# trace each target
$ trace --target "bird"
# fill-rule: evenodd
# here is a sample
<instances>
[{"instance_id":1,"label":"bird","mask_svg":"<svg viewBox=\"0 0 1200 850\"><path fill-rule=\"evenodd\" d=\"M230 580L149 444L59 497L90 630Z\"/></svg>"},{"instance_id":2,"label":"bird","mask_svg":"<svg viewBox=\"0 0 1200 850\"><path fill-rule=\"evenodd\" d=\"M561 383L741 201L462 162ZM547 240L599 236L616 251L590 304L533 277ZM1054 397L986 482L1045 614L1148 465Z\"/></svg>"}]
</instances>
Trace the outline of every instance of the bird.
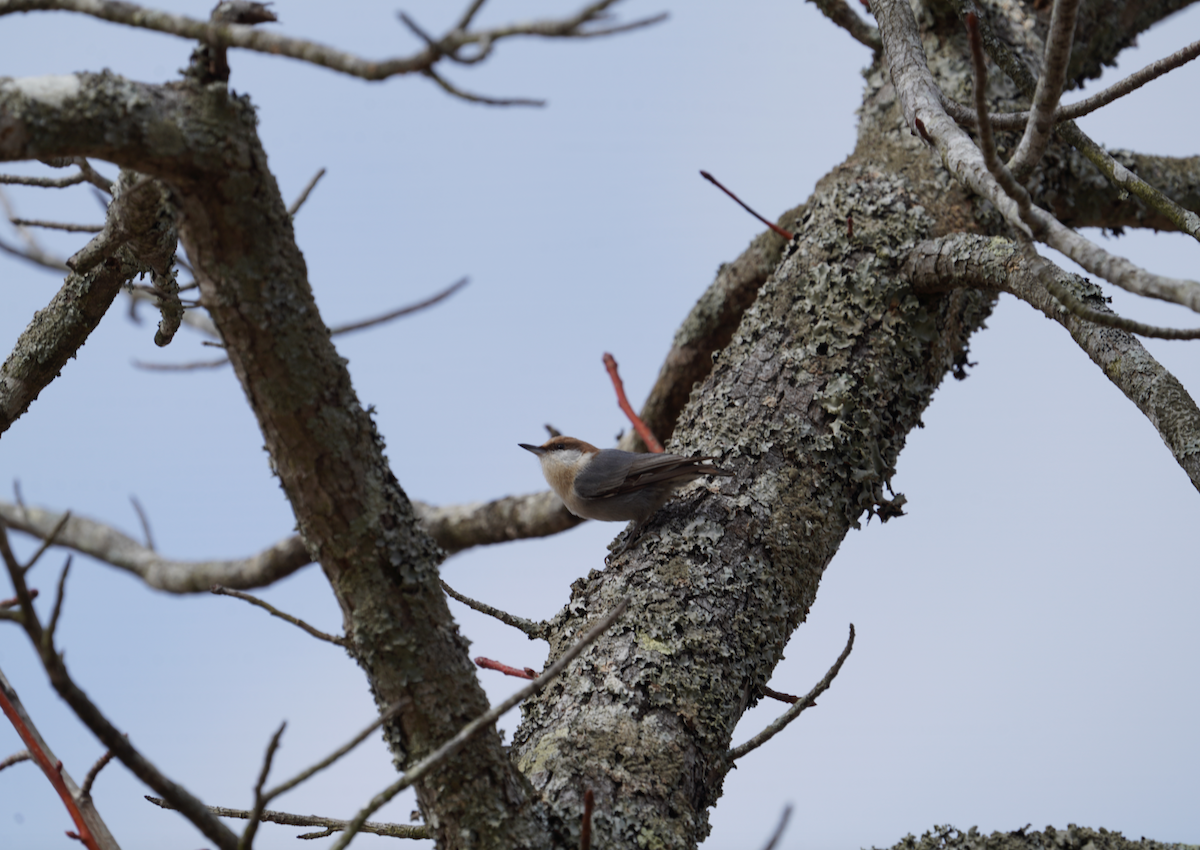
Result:
<instances>
[{"instance_id":1,"label":"bird","mask_svg":"<svg viewBox=\"0 0 1200 850\"><path fill-rule=\"evenodd\" d=\"M690 457L661 453L636 453L613 449L601 449L584 441L569 436L555 436L540 446L517 444L538 457L545 479L570 512L578 517L603 521L631 521L635 524L625 543L615 554L620 554L645 523L680 487L697 478L705 476L731 476L735 473L710 464L714 457Z\"/></svg>"}]
</instances>

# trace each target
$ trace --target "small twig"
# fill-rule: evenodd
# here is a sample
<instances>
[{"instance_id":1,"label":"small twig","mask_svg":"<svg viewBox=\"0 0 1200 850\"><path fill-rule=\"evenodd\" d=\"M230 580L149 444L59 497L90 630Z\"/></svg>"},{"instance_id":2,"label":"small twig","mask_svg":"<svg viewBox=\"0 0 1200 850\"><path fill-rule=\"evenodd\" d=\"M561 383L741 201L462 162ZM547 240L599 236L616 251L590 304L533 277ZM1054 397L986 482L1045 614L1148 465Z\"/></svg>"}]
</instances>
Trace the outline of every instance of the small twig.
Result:
<instances>
[{"instance_id":1,"label":"small twig","mask_svg":"<svg viewBox=\"0 0 1200 850\"><path fill-rule=\"evenodd\" d=\"M152 535L148 517L137 497L131 494L129 498L141 524L144 536L146 548L152 552L157 551Z\"/></svg>"},{"instance_id":2,"label":"small twig","mask_svg":"<svg viewBox=\"0 0 1200 850\"><path fill-rule=\"evenodd\" d=\"M56 540L71 518L71 511L67 510L63 514L49 534L43 540L29 561L21 568L23 573L27 573L37 562L40 558L50 547L54 545Z\"/></svg>"},{"instance_id":3,"label":"small twig","mask_svg":"<svg viewBox=\"0 0 1200 850\"><path fill-rule=\"evenodd\" d=\"M561 673L571 661L612 626L628 607L632 597L625 597L604 617L540 676L525 687L468 724L450 740L412 767L398 780L374 797L355 817L331 850L344 850L367 817L405 788L422 779L426 774L459 751L478 732L492 725L502 715L525 699L541 691Z\"/></svg>"},{"instance_id":4,"label":"small twig","mask_svg":"<svg viewBox=\"0 0 1200 850\"><path fill-rule=\"evenodd\" d=\"M628 400L624 390L623 383L619 375L617 363L611 354L606 352L603 356L604 364L613 384L619 406L626 415L650 452L655 453L662 453L665 449L633 409Z\"/></svg>"},{"instance_id":5,"label":"small twig","mask_svg":"<svg viewBox=\"0 0 1200 850\"><path fill-rule=\"evenodd\" d=\"M516 668L488 658L480 656L473 659L475 664L481 668L495 670L509 676L531 680L538 678L536 672L531 668Z\"/></svg>"},{"instance_id":6,"label":"small twig","mask_svg":"<svg viewBox=\"0 0 1200 850\"><path fill-rule=\"evenodd\" d=\"M394 716L407 702L401 701L394 704L384 711L369 725L344 745L325 758L286 781L270 789L263 794L264 804L302 783L320 771L331 765L348 753L361 743L373 732Z\"/></svg>"},{"instance_id":7,"label":"small twig","mask_svg":"<svg viewBox=\"0 0 1200 850\"><path fill-rule=\"evenodd\" d=\"M589 787L584 794L584 808L581 821L580 850L590 850L592 833L592 818L594 807L594 791Z\"/></svg>"},{"instance_id":8,"label":"small twig","mask_svg":"<svg viewBox=\"0 0 1200 850\"><path fill-rule=\"evenodd\" d=\"M50 620L42 636L43 646L49 649L53 648L54 635L56 631L65 597L65 584L72 561L72 556L68 555L58 581L56 596Z\"/></svg>"},{"instance_id":9,"label":"small twig","mask_svg":"<svg viewBox=\"0 0 1200 850\"><path fill-rule=\"evenodd\" d=\"M299 195L288 209L288 214L294 217L305 202L319 181L326 174L326 169L322 167L311 179Z\"/></svg>"},{"instance_id":10,"label":"small twig","mask_svg":"<svg viewBox=\"0 0 1200 850\"><path fill-rule=\"evenodd\" d=\"M1109 312L1093 309L1074 297L1054 276L1049 263L1040 267L1039 278L1047 290L1066 310L1083 319L1098 325L1120 329L1139 336L1169 340L1189 340L1200 339L1200 329L1176 329L1150 325Z\"/></svg>"},{"instance_id":11,"label":"small twig","mask_svg":"<svg viewBox=\"0 0 1200 850\"><path fill-rule=\"evenodd\" d=\"M854 625L850 624L849 639L843 651L829 671L805 697L795 703L762 731L744 743L727 751L725 758L728 765L764 744L781 731L811 705L815 705L816 698L830 687L852 649L855 637Z\"/></svg>"},{"instance_id":12,"label":"small twig","mask_svg":"<svg viewBox=\"0 0 1200 850\"><path fill-rule=\"evenodd\" d=\"M974 96L978 126L979 144L988 171L1004 191L1017 205L1020 218L1035 236L1040 233L1041 228L1033 217L1031 209L1032 203L1030 195L998 157L987 110L986 88L988 76L984 51L977 16L971 12L966 19L973 64L974 80Z\"/></svg>"},{"instance_id":13,"label":"small twig","mask_svg":"<svg viewBox=\"0 0 1200 850\"><path fill-rule=\"evenodd\" d=\"M877 52L882 51L882 42L878 29L862 20L853 10L845 0L811 0L827 18L847 31L855 40Z\"/></svg>"},{"instance_id":14,"label":"small twig","mask_svg":"<svg viewBox=\"0 0 1200 850\"><path fill-rule=\"evenodd\" d=\"M1200 56L1200 41L1196 41L1168 56L1151 63L1097 94L1071 104L1059 106L1054 113L1054 123L1059 123L1085 116L1107 105ZM995 129L1008 129L1023 130L1029 116L1029 111L990 113L989 119ZM972 127L976 124L975 111L946 98L947 110L956 121Z\"/></svg>"},{"instance_id":15,"label":"small twig","mask_svg":"<svg viewBox=\"0 0 1200 850\"><path fill-rule=\"evenodd\" d=\"M479 612L496 619L523 632L531 639L545 639L549 628L548 624L543 621L535 621L513 615L502 610L470 598L454 590L443 580L440 585L447 594L458 601Z\"/></svg>"},{"instance_id":16,"label":"small twig","mask_svg":"<svg viewBox=\"0 0 1200 850\"><path fill-rule=\"evenodd\" d=\"M348 638L330 635L321 631L299 619L283 612L266 602L242 591L234 590L218 584L211 586L211 592L216 595L226 595L241 599L266 610L271 614L300 628L315 638L329 642L350 650L353 646Z\"/></svg>"},{"instance_id":17,"label":"small twig","mask_svg":"<svg viewBox=\"0 0 1200 850\"><path fill-rule=\"evenodd\" d=\"M285 720L273 735L266 750L259 776L254 788L255 805L245 829L239 841L239 850L250 850L258 827L261 822L261 815L267 800L263 793L263 789L283 733L287 725Z\"/></svg>"},{"instance_id":18,"label":"small twig","mask_svg":"<svg viewBox=\"0 0 1200 850\"><path fill-rule=\"evenodd\" d=\"M495 98L471 93L457 87L440 75L430 67L425 69L421 73L431 79L444 91L453 96L469 102L495 106L521 106L542 107L546 105L546 101L542 99L518 98Z\"/></svg>"},{"instance_id":19,"label":"small twig","mask_svg":"<svg viewBox=\"0 0 1200 850\"><path fill-rule=\"evenodd\" d=\"M16 175L0 174L0 185L21 185L45 188L62 188L83 182L87 179L81 171L76 174L62 178L32 177Z\"/></svg>"},{"instance_id":20,"label":"small twig","mask_svg":"<svg viewBox=\"0 0 1200 850\"><path fill-rule=\"evenodd\" d=\"M776 691L765 685L760 685L759 690L764 696L787 703L792 704L796 703L799 699L799 697Z\"/></svg>"},{"instance_id":21,"label":"small twig","mask_svg":"<svg viewBox=\"0 0 1200 850\"><path fill-rule=\"evenodd\" d=\"M97 233L103 231L103 225L88 225L32 219L11 218L9 222L15 226L34 227L59 230L70 232L78 232Z\"/></svg>"},{"instance_id":22,"label":"small twig","mask_svg":"<svg viewBox=\"0 0 1200 850\"><path fill-rule=\"evenodd\" d=\"M92 787L101 770L113 759L113 754L111 750L108 750L95 762L86 775L80 792L84 796L90 796Z\"/></svg>"},{"instance_id":23,"label":"small twig","mask_svg":"<svg viewBox=\"0 0 1200 850\"><path fill-rule=\"evenodd\" d=\"M205 361L194 361L176 364L166 364L154 363L133 359L130 363L136 368L151 371L186 371L217 368L230 363L226 356L218 359Z\"/></svg>"},{"instance_id":24,"label":"small twig","mask_svg":"<svg viewBox=\"0 0 1200 850\"><path fill-rule=\"evenodd\" d=\"M73 162L80 170L83 175L85 180L98 189L111 196L113 193L113 182L106 178L92 167L85 157L74 157ZM107 205L102 201L102 207Z\"/></svg>"},{"instance_id":25,"label":"small twig","mask_svg":"<svg viewBox=\"0 0 1200 850\"><path fill-rule=\"evenodd\" d=\"M21 750L14 753L0 761L0 771L1 771L15 764L33 759L28 750Z\"/></svg>"},{"instance_id":26,"label":"small twig","mask_svg":"<svg viewBox=\"0 0 1200 850\"><path fill-rule=\"evenodd\" d=\"M712 183L724 192L744 209L774 232L789 241L793 238L793 234L786 230L767 220L746 204L732 192L723 185L707 171L701 170L700 175Z\"/></svg>"},{"instance_id":27,"label":"small twig","mask_svg":"<svg viewBox=\"0 0 1200 850\"><path fill-rule=\"evenodd\" d=\"M378 316L335 327L330 329L330 335L339 335L363 329L390 321L397 318L414 313L432 306L454 294L469 283L469 277L463 277L445 289L424 300L389 312Z\"/></svg>"},{"instance_id":28,"label":"small twig","mask_svg":"<svg viewBox=\"0 0 1200 850\"><path fill-rule=\"evenodd\" d=\"M269 810L263 810L260 815L261 821L293 826L314 826L326 828L326 833L297 836L301 838L322 837L336 831L344 830L350 821L312 816L306 816ZM359 831L368 833L400 838L423 839L433 838L427 826L368 822L359 827ZM207 806L208 811L220 817L249 819L253 813L249 810L215 806ZM160 798L146 795L145 799L155 805L167 810L175 810L175 807Z\"/></svg>"},{"instance_id":29,"label":"small twig","mask_svg":"<svg viewBox=\"0 0 1200 850\"><path fill-rule=\"evenodd\" d=\"M789 804L785 806L781 816L780 821L771 837L762 850L773 850L781 838L787 826L793 807Z\"/></svg>"},{"instance_id":30,"label":"small twig","mask_svg":"<svg viewBox=\"0 0 1200 850\"><path fill-rule=\"evenodd\" d=\"M1049 31L1046 39L1042 73L1036 87L1030 111L1030 117L1016 151L1007 165L1017 180L1025 180L1043 155L1052 135L1055 114L1065 81L1073 40L1079 0L1055 0L1051 15Z\"/></svg>"},{"instance_id":31,"label":"small twig","mask_svg":"<svg viewBox=\"0 0 1200 850\"><path fill-rule=\"evenodd\" d=\"M0 600L0 610L4 610L18 606L20 602L18 597L15 596L7 599ZM39 594L39 590L35 588L29 589L29 597L31 600L36 598Z\"/></svg>"}]
</instances>

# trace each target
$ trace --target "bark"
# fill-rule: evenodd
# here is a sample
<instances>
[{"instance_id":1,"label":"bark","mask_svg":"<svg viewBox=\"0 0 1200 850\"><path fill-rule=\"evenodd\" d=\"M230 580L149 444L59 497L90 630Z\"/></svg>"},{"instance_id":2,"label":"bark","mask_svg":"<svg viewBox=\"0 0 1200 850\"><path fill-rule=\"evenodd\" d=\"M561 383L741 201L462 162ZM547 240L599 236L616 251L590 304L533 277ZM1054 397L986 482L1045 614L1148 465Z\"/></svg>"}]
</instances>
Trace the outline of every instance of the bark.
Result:
<instances>
[{"instance_id":1,"label":"bark","mask_svg":"<svg viewBox=\"0 0 1200 850\"><path fill-rule=\"evenodd\" d=\"M221 82L204 86L188 82L159 86L136 84L104 72L0 83L0 160L77 156L100 157L164 181L180 213L180 235L191 258L202 294L259 423L275 471L293 507L301 536L313 559L319 561L342 607L346 630L380 707L403 704L384 734L399 766L428 754L488 707L437 579L442 551L419 525L411 504L388 468L380 436L354 394L345 361L337 355L315 305L288 214L257 136L254 112L247 99L233 97ZM543 846L545 842L526 783L508 759L494 729L479 735L417 791L423 811L441 846Z\"/></svg>"},{"instance_id":2,"label":"bark","mask_svg":"<svg viewBox=\"0 0 1200 850\"><path fill-rule=\"evenodd\" d=\"M633 600L625 617L543 693L526 704L510 755L490 729L418 788L419 802L440 847L578 847L586 788L595 793L595 846L691 848L708 835L707 809L720 798L733 728L769 679L786 643L812 606L823 574L847 532L872 514L884 521L902 514L903 497L889 489L898 454L947 372L962 378L970 335L983 324L994 296L964 274L957 290L922 283L908 262L936 239L1006 234L995 208L1011 201L973 197L957 181L984 172L962 133L939 152L923 140L880 57L868 72L856 150L785 223L797 236L786 246L765 236L721 272L679 334L647 411L656 431L673 437L675 450L715 456L735 477L712 484L696 483L658 513L630 549L572 585L571 600L547 626L551 663L624 596ZM398 764L408 764L445 742L487 706L436 577L442 555L387 465L382 444L317 311L285 208L256 135L252 107L220 83L147 86L100 74L0 83L0 159L95 155L156 178L168 187L201 290L254 412L310 557L319 561L344 611L346 632L380 706L403 705L386 735ZM957 15L967 3L945 1L919 8L923 40L902 45L914 61L923 48L938 84L954 98L970 90L968 56ZM1124 39L1181 5L1096 2L1081 11L1077 77L1109 62ZM1082 174L1061 151L1039 173L1041 198L1064 200L1078 220L1113 226L1155 220L1077 184ZM1038 65L1038 26L1022 27L1024 7L1009 3L992 18L999 38L1030 68ZM1184 433L1164 419L1160 432L1189 458L1196 407L1166 406L1191 418ZM497 511L508 523L548 528L544 511L533 523L516 501ZM1000 79L992 98L1002 109L1018 105L1017 87ZM1105 16L1131 28L1103 30ZM922 77L920 96L938 100Z\"/></svg>"}]
</instances>

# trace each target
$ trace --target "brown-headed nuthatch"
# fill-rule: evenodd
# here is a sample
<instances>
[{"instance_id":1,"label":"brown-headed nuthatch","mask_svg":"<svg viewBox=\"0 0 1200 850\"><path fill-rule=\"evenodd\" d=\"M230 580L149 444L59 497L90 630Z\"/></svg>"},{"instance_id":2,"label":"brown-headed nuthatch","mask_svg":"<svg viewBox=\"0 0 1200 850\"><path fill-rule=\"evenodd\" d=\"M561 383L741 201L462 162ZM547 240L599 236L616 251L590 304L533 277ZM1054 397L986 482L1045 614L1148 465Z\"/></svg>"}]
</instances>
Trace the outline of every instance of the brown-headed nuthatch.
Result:
<instances>
[{"instance_id":1,"label":"brown-headed nuthatch","mask_svg":"<svg viewBox=\"0 0 1200 850\"><path fill-rule=\"evenodd\" d=\"M588 443L571 437L557 436L540 446L525 444L518 445L538 456L546 480L571 513L579 517L603 521L632 521L636 524L626 541L631 541L643 524L683 485L704 475L733 476L732 472L711 465L712 457L686 457L664 453L651 454L635 453L612 449L600 449Z\"/></svg>"}]
</instances>

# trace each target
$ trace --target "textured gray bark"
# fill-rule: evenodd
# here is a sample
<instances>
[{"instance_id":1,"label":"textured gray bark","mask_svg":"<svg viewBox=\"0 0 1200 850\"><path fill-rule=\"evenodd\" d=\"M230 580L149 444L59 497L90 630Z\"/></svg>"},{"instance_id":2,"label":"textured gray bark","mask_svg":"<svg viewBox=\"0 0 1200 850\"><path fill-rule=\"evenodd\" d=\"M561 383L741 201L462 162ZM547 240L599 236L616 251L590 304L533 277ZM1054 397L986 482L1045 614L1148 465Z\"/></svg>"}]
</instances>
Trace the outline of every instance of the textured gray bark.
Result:
<instances>
[{"instance_id":1,"label":"textured gray bark","mask_svg":"<svg viewBox=\"0 0 1200 850\"><path fill-rule=\"evenodd\" d=\"M720 798L733 728L768 680L790 636L810 611L823 574L847 532L867 516L895 517L904 501L889 490L898 454L945 374L962 375L970 336L987 316L996 289L986 277L1005 273L1007 259L972 273L913 265L962 237L962 258L1008 230L992 205L967 193L913 128L880 57L868 72L856 148L783 223L797 234L791 244L766 234L726 267L681 328L647 410L653 429L672 436L672 451L716 456L734 478L693 485L658 514L632 548L573 584L571 602L548 624L551 662L623 596L634 599L622 621L526 707L510 754L490 729L417 789L422 810L441 847L578 847L585 788L595 792L595 846L691 848L708 834L707 809ZM255 414L310 556L320 562L344 612L347 633L380 707L403 703L386 736L399 765L426 755L487 707L438 582L439 549L389 470L382 444L316 309L288 215L258 140L251 106L219 83L149 86L98 73L27 85L0 81L0 160L83 155L104 158L166 184L204 297ZM1075 225L1160 226L1134 203L1121 202L1060 147L1037 174L1039 198L1071 209ZM1181 4L1084 3L1073 74L1092 75L1133 34ZM946 1L919 9L924 51L939 85L954 98L971 90L959 4ZM1195 405L1173 397L1165 409L1147 384L1128 393L1156 423L1186 469L1197 454ZM1022 6L1008 2L991 20L1001 38L1036 68L1039 26L1021 28ZM532 517L518 502L495 507L502 523L552 531L571 522L551 504ZM438 538L466 545L501 537L468 529L447 512ZM1166 190L1185 206L1195 203L1195 178L1184 168ZM1018 107L1014 85L995 82L996 108ZM1063 321L1086 349L1097 336L1085 322ZM1094 356L1107 371L1136 350L1123 339L1119 355ZM1147 158L1138 168L1167 168ZM1167 422L1162 410L1186 413Z\"/></svg>"}]
</instances>

